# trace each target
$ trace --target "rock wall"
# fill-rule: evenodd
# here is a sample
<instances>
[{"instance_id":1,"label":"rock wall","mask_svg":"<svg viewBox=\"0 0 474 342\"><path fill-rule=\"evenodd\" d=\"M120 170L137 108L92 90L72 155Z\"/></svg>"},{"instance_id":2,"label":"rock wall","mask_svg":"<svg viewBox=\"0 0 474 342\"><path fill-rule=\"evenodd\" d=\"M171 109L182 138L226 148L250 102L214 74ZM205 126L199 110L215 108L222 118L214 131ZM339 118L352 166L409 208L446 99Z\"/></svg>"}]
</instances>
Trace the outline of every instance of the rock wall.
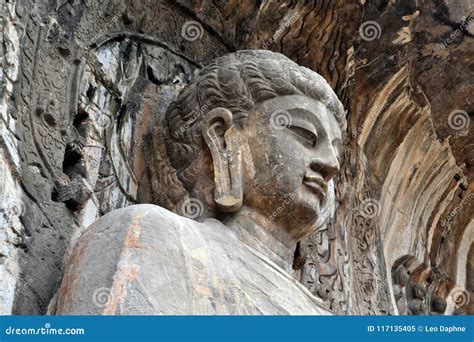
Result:
<instances>
[{"instance_id":1,"label":"rock wall","mask_svg":"<svg viewBox=\"0 0 474 342\"><path fill-rule=\"evenodd\" d=\"M472 221L474 162L472 126L473 99L473 9L470 1L435 0L414 3L406 1L246 1L0 0L0 78L1 148L0 287L0 314L44 314L61 280L64 258L79 235L98 217L114 209L141 202L160 203L151 190L160 173L152 151L144 149L148 128L158 123L167 106L200 67L214 57L241 49L268 49L282 53L326 77L345 105L349 124L342 170L336 182L338 209L331 223L300 244L295 274L305 286L328 303L335 312L353 314L411 314L474 313L473 225Z\"/></svg>"}]
</instances>

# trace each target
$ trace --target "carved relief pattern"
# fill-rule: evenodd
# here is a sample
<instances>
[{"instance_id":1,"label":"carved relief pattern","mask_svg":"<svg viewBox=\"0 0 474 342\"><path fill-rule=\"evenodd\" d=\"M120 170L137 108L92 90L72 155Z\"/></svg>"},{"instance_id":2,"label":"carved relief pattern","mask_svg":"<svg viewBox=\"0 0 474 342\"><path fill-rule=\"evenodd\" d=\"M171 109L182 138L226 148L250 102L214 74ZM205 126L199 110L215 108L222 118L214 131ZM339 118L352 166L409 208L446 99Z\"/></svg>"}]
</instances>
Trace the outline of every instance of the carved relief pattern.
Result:
<instances>
[{"instance_id":1,"label":"carved relief pattern","mask_svg":"<svg viewBox=\"0 0 474 342\"><path fill-rule=\"evenodd\" d=\"M23 259L25 275L17 286L23 290L15 305L19 313L29 306L28 312L43 311L60 278L62 258L69 240L97 217L111 210L135 203L136 177L133 172L136 150L142 142L133 140L141 128L135 122L143 106L141 94L145 89L154 89L148 98L161 97L158 101L147 103L149 115L153 114L152 107L157 104L162 112L199 64L196 60L207 60L207 55L226 51L206 36L194 46L215 45L215 49L197 48L195 53L181 53L177 47L184 41L180 34L181 25L190 19L177 8L164 3L149 1L138 4L132 1L84 1L60 1L53 11L42 2L30 1L28 7L17 3L17 14L26 28L22 44L20 94L16 101L21 121L22 149L24 170L23 187L32 202L28 204L30 214L23 217L26 231L33 231L31 241L38 241L38 237L53 241L60 239L65 246L56 246L52 242L38 255L42 242L33 242ZM117 68L112 72L97 61L99 52L119 54ZM44 271L58 281L46 283L38 280L39 274L27 277L45 259L51 266ZM42 227L33 229L37 222L43 222L52 236L47 235ZM42 287L41 293L37 293L36 284ZM160 64L159 59L168 61L166 65Z\"/></svg>"},{"instance_id":2,"label":"carved relief pattern","mask_svg":"<svg viewBox=\"0 0 474 342\"><path fill-rule=\"evenodd\" d=\"M33 8L29 14L22 64L23 79L21 88L23 103L22 110L28 114L23 117L25 140L35 142L24 145L36 148L27 150L26 163L36 165L46 177L43 182L47 190L41 196L33 192L39 187L32 184L26 185L35 198L43 198L45 204L38 205L58 207L63 201L70 209L79 210L76 216L86 215L92 201L99 208L94 217L115 208L133 203L134 195L129 186L133 178L132 174L117 175L117 170L129 169L127 158L133 150L123 151L116 145L123 161L113 159L108 151L118 136L113 136L115 128L129 116L135 117L140 113L129 102L135 93L148 87L143 85L128 93L144 74L138 75L126 85L119 73L111 80L98 61L97 52L102 51L117 51L131 44L102 43L113 37L130 37L143 46L150 44L163 48L179 46L183 40L180 36L181 25L187 20L186 16L179 15L179 10L160 3L150 2L137 6L134 2L92 1L63 2L57 9L57 17L41 18L41 8ZM317 295L329 302L336 312L348 312L350 303L349 292L349 260L347 228L336 220L307 241L308 256L302 281ZM216 54L222 54L228 50L211 36L204 36L187 55L188 62L182 59L186 77L191 74L191 69ZM46 218L67 241L72 231L61 231L61 225L72 226L72 217L64 214L65 207L58 211L51 211ZM97 119L107 116L113 125L104 127L99 125L99 135L94 138L94 131L86 120L81 119L81 114ZM153 70L154 66L147 56L135 55L131 58L121 55L120 66L127 68L133 58L144 58L144 64ZM100 153L89 153L85 147L92 144L101 149ZM54 292L54 285L48 287L44 294ZM119 114L120 107L112 104L117 101L124 106ZM88 46L95 42L100 44L91 50ZM161 20L169 15L175 20ZM169 48L171 53L177 52L177 48ZM54 184L53 188L47 185L48 181ZM26 258L32 267L36 264ZM163 78L172 80L171 75ZM369 262L362 267L370 267ZM187 81L181 76L181 82Z\"/></svg>"},{"instance_id":3,"label":"carved relief pattern","mask_svg":"<svg viewBox=\"0 0 474 342\"><path fill-rule=\"evenodd\" d=\"M300 64L313 68L327 78L347 106L351 93L350 84L354 71L353 24L339 27L334 17L346 18L354 8L339 1L327 3L321 2L289 9L301 14L273 41L275 27L258 30L256 24L268 22L270 16L266 13L256 19L256 8L249 5L250 14L241 9L239 18L229 25L227 21L241 4L232 3L224 8L193 2L88 0L58 1L54 8L49 8L46 1L31 0L26 2L17 1L15 15L25 28L21 42L20 77L11 101L11 110L17 112L22 172L21 180L26 210L22 217L25 233L21 259L22 273L18 285L14 313L44 313L62 275L62 261L70 242L94 219L112 209L134 203L137 189L134 172L149 167L155 174L165 167L162 161L137 159L140 142L133 139L141 133L139 125L155 124L147 120L154 106L161 113L196 69L213 57L240 48L259 48L272 37L270 48L285 53ZM339 205L331 222L301 244L306 258L299 279L316 295L322 298L336 313L372 314L393 313L389 298L389 283L385 268L377 217L369 218L363 216L359 209L364 200L377 197L364 170L369 170L362 151L348 147L336 185ZM432 308L432 301L425 298L420 307L407 286L395 280L395 298L401 312L441 312ZM439 270L419 268L419 272L432 275L433 282L422 281L427 296L445 298L453 285ZM181 35L181 28L189 19L201 22L202 12L209 16L201 39L189 43ZM98 56L101 52L118 54L119 60L111 78ZM309 45L320 46L329 45L332 49L300 49ZM173 184L174 173L157 175ZM281 20L286 14L278 10L274 17ZM143 93L149 94L146 99L133 97ZM224 29L235 26L234 31Z\"/></svg>"}]
</instances>

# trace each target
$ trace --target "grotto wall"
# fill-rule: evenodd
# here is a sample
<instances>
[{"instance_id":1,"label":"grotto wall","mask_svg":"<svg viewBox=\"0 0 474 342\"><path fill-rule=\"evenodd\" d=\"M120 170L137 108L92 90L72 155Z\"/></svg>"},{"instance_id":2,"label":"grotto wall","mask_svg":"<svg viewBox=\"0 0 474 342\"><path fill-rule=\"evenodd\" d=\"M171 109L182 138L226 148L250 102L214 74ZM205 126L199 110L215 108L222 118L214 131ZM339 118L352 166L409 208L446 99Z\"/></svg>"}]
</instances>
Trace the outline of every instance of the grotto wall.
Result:
<instances>
[{"instance_id":1,"label":"grotto wall","mask_svg":"<svg viewBox=\"0 0 474 342\"><path fill-rule=\"evenodd\" d=\"M474 9L471 0L395 1L183 1L149 0L140 2L121 0L0 0L0 94L1 132L0 169L2 175L0 209L0 314L45 314L63 276L64 260L80 234L95 220L109 211L136 203L160 203L160 189L153 181L160 178L160 161L154 159L151 147L163 148L148 132L160 119L170 102L208 60L240 49L267 49L278 52L324 76L346 107L348 126L341 172L336 181L337 211L330 223L300 244L294 274L311 292L325 301L334 312L344 314L474 314L473 211L474 146L472 119L474 107L473 60Z\"/></svg>"}]
</instances>

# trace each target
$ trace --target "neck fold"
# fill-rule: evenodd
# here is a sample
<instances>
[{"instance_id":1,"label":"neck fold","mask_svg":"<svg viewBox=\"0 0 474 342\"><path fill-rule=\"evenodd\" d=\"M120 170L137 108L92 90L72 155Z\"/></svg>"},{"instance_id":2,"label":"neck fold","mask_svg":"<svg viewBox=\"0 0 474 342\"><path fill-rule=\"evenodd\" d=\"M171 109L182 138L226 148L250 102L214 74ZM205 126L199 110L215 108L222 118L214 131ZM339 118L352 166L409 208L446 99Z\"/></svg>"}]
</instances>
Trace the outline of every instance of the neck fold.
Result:
<instances>
[{"instance_id":1,"label":"neck fold","mask_svg":"<svg viewBox=\"0 0 474 342\"><path fill-rule=\"evenodd\" d=\"M271 260L290 274L293 272L292 267L297 241L291 237L285 229L266 217L252 210L245 206L241 206L240 211L223 223L228 227L234 231L242 242L266 256Z\"/></svg>"}]
</instances>

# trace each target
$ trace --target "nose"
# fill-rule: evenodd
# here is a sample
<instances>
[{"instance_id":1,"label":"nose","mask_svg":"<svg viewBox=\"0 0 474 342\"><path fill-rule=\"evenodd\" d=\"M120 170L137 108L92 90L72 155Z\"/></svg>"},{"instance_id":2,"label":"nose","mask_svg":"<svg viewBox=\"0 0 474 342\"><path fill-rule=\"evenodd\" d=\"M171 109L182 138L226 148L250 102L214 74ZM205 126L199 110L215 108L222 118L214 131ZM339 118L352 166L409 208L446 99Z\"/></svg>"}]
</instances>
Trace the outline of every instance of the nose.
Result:
<instances>
[{"instance_id":1,"label":"nose","mask_svg":"<svg viewBox=\"0 0 474 342\"><path fill-rule=\"evenodd\" d=\"M327 182L335 176L340 169L340 167L335 150L330 144L327 147L318 151L318 155L312 158L310 162L310 166L311 170L320 174L326 182Z\"/></svg>"}]
</instances>

